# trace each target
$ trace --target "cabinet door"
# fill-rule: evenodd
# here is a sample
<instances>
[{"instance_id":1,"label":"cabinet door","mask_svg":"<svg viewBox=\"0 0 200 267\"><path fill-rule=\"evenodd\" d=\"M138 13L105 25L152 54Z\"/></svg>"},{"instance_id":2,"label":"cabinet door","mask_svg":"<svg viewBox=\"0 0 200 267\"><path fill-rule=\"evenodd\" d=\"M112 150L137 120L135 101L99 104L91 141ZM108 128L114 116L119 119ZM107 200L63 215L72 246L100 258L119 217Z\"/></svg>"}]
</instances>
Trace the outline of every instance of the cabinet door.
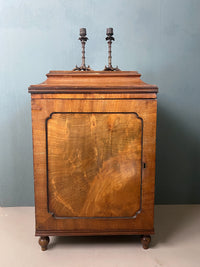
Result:
<instances>
[{"instance_id":1,"label":"cabinet door","mask_svg":"<svg viewBox=\"0 0 200 267\"><path fill-rule=\"evenodd\" d=\"M134 113L61 113L52 113L47 122L47 153L48 175L48 209L56 218L65 217L134 217L140 211L141 205L141 185L142 145L142 120Z\"/></svg>"},{"instance_id":2,"label":"cabinet door","mask_svg":"<svg viewBox=\"0 0 200 267\"><path fill-rule=\"evenodd\" d=\"M36 213L36 234L63 235L78 234L113 234L117 233L128 234L144 232L149 234L153 232L154 193L155 173L156 112L157 100L136 99L45 99L32 100L33 144L34 160L35 199Z\"/></svg>"}]
</instances>

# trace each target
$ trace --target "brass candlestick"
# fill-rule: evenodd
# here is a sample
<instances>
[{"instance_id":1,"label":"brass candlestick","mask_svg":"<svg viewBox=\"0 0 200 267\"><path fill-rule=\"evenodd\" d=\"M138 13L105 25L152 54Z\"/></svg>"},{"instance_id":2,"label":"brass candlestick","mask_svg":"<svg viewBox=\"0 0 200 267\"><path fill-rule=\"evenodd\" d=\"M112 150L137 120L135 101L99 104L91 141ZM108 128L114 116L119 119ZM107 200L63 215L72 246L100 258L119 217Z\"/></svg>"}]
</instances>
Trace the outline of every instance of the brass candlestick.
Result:
<instances>
[{"instance_id":1,"label":"brass candlestick","mask_svg":"<svg viewBox=\"0 0 200 267\"><path fill-rule=\"evenodd\" d=\"M115 40L113 36L113 28L107 28L106 35L108 36L104 39L106 39L107 42L108 40L108 66L105 66L104 71L120 71L120 70L117 65L116 68L113 68L112 65L112 57L111 53L112 53L111 49L112 41L114 41Z\"/></svg>"},{"instance_id":2,"label":"brass candlestick","mask_svg":"<svg viewBox=\"0 0 200 267\"><path fill-rule=\"evenodd\" d=\"M82 63L80 67L77 66L77 64L73 70L74 71L90 71L91 69L89 65L87 67L85 64L85 45L88 39L86 36L86 28L81 28L80 31L80 35L79 40L81 41L82 47Z\"/></svg>"}]
</instances>

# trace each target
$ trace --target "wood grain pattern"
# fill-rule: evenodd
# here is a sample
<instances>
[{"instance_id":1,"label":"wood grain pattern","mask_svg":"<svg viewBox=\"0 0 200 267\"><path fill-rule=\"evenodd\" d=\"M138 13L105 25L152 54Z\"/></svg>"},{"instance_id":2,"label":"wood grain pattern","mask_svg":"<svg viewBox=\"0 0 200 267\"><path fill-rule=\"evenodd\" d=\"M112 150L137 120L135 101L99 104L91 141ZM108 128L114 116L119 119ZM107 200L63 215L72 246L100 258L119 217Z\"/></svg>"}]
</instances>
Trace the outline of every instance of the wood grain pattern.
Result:
<instances>
[{"instance_id":1,"label":"wood grain pattern","mask_svg":"<svg viewBox=\"0 0 200 267\"><path fill-rule=\"evenodd\" d=\"M141 194L141 163L142 141L142 121L135 113L129 114L109 113L105 114L99 113L94 114L74 113L53 113L47 123L48 143L48 168L49 210L57 217L119 217L132 217L140 210Z\"/></svg>"},{"instance_id":2,"label":"wood grain pattern","mask_svg":"<svg viewBox=\"0 0 200 267\"><path fill-rule=\"evenodd\" d=\"M119 93L121 94L116 93L102 94L81 93L71 94L70 93L66 94L62 94L58 93L54 94L48 93L50 94L43 94L39 93L37 94L32 94L31 98L34 99L90 99L94 100L101 99L114 99L112 100L121 99L125 99L123 100L130 99L155 99L157 98L157 94L155 93L147 93L149 94L141 93L129 93L131 94L125 93Z\"/></svg>"}]
</instances>

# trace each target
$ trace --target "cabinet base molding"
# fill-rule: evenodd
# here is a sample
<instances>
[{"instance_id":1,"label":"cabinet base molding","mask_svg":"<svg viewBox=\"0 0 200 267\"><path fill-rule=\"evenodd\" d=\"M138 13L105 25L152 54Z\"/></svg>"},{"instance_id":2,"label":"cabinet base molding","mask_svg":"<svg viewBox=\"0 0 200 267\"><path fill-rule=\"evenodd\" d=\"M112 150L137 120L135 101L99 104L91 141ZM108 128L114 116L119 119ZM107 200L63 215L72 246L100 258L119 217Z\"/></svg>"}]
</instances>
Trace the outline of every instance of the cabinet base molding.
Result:
<instances>
[{"instance_id":1,"label":"cabinet base molding","mask_svg":"<svg viewBox=\"0 0 200 267\"><path fill-rule=\"evenodd\" d=\"M74 232L64 231L56 231L50 230L48 231L36 231L35 236L73 236L92 236L111 235L141 235L146 236L154 234L154 230L148 230L150 231L143 230L125 231L118 231L120 230L114 231L98 231L94 232L78 231Z\"/></svg>"}]
</instances>

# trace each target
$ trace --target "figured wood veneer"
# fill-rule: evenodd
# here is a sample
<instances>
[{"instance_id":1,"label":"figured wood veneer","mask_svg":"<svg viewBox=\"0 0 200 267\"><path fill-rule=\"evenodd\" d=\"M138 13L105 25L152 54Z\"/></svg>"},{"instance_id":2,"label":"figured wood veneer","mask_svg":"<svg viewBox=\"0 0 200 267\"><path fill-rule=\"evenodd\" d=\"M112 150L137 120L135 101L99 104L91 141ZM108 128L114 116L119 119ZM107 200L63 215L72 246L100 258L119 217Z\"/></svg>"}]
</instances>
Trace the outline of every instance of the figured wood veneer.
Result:
<instances>
[{"instance_id":1,"label":"figured wood veneer","mask_svg":"<svg viewBox=\"0 0 200 267\"><path fill-rule=\"evenodd\" d=\"M141 177L142 135L142 120L134 113L52 113L47 123L48 153L48 194L49 210L56 217L132 217L140 210L141 196Z\"/></svg>"}]
</instances>

